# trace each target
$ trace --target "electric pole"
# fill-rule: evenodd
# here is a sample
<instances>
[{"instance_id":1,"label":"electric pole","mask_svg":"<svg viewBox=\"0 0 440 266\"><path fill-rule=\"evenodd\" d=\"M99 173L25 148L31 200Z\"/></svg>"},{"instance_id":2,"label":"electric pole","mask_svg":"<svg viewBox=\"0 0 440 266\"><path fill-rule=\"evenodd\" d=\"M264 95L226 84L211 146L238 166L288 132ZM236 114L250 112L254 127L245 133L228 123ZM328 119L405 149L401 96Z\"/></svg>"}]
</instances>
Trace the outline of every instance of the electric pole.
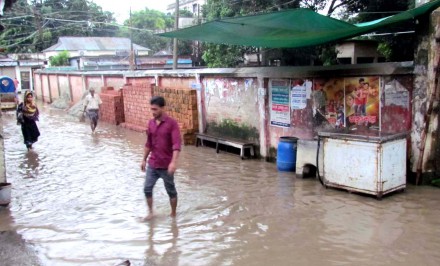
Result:
<instances>
[{"instance_id":1,"label":"electric pole","mask_svg":"<svg viewBox=\"0 0 440 266\"><path fill-rule=\"evenodd\" d=\"M36 6L34 5L32 9L32 11L34 18L34 22L38 31L38 41L35 45L35 49L39 52L41 52L43 49L43 28L41 18L41 13L38 11Z\"/></svg>"},{"instance_id":2,"label":"electric pole","mask_svg":"<svg viewBox=\"0 0 440 266\"><path fill-rule=\"evenodd\" d=\"M130 9L130 60L130 69L132 72L135 68L135 58L133 44L133 40L132 42L133 37L132 20L132 15L131 6Z\"/></svg>"},{"instance_id":3,"label":"electric pole","mask_svg":"<svg viewBox=\"0 0 440 266\"><path fill-rule=\"evenodd\" d=\"M174 46L173 49L173 69L177 69L178 63L178 43L177 38L174 38L173 41ZM176 0L175 9L175 30L178 30L179 20L179 0Z\"/></svg>"}]
</instances>

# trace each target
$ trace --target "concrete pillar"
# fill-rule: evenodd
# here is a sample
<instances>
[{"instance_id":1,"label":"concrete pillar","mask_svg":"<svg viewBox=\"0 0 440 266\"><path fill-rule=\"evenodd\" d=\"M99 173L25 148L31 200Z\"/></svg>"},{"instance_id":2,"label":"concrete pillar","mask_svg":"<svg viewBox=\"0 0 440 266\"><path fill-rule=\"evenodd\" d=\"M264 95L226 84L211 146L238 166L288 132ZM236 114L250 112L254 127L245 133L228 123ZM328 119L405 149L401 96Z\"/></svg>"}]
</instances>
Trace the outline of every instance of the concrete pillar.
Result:
<instances>
[{"instance_id":1,"label":"concrete pillar","mask_svg":"<svg viewBox=\"0 0 440 266\"><path fill-rule=\"evenodd\" d=\"M62 94L60 86L59 75L60 74L56 74L57 84L58 92L58 96L60 100L62 98Z\"/></svg>"},{"instance_id":2,"label":"concrete pillar","mask_svg":"<svg viewBox=\"0 0 440 266\"><path fill-rule=\"evenodd\" d=\"M83 86L82 92L84 92L88 90L87 83L87 77L85 75L81 75L82 79L82 88Z\"/></svg>"},{"instance_id":3,"label":"concrete pillar","mask_svg":"<svg viewBox=\"0 0 440 266\"><path fill-rule=\"evenodd\" d=\"M34 70L32 67L30 70L30 90L35 92L34 83Z\"/></svg>"},{"instance_id":4,"label":"concrete pillar","mask_svg":"<svg viewBox=\"0 0 440 266\"><path fill-rule=\"evenodd\" d=\"M102 87L107 87L106 79L104 75L101 75L102 85Z\"/></svg>"},{"instance_id":5,"label":"concrete pillar","mask_svg":"<svg viewBox=\"0 0 440 266\"><path fill-rule=\"evenodd\" d=\"M70 75L67 75L68 84L69 92L70 102L73 102L73 94L71 82Z\"/></svg>"},{"instance_id":6,"label":"concrete pillar","mask_svg":"<svg viewBox=\"0 0 440 266\"><path fill-rule=\"evenodd\" d=\"M204 102L203 97L204 93L204 89L201 83L201 79L200 74L196 74L195 76L196 80L197 90L197 97L198 115L199 129L199 133L204 133L205 131L205 127L206 123L204 123L205 119L204 106Z\"/></svg>"},{"instance_id":7,"label":"concrete pillar","mask_svg":"<svg viewBox=\"0 0 440 266\"><path fill-rule=\"evenodd\" d=\"M6 182L6 177L5 158L5 154L3 134L3 123L1 120L1 114L0 117L0 183L2 183Z\"/></svg>"},{"instance_id":8,"label":"concrete pillar","mask_svg":"<svg viewBox=\"0 0 440 266\"><path fill-rule=\"evenodd\" d=\"M46 77L48 86L49 98L49 103L52 103L53 99L52 101L52 97L51 88L49 75L47 73Z\"/></svg>"},{"instance_id":9,"label":"concrete pillar","mask_svg":"<svg viewBox=\"0 0 440 266\"><path fill-rule=\"evenodd\" d=\"M439 66L440 52L439 40L436 40L436 36L440 36L440 13L438 9L429 16L425 18L421 17L417 20L417 42L414 61L414 80L412 108L412 118L411 141L410 160L411 172L417 172L419 158L422 156L420 149L423 145L422 140L422 135L425 125L425 117L427 113L430 99L432 98L432 93L435 88L436 70ZM422 167L422 177L426 183L432 177L440 173L440 141L438 141L438 135L439 113L438 108L435 108L438 104L438 95L434 98L434 109L429 120L430 127L426 134L426 141L424 145L424 151Z\"/></svg>"},{"instance_id":10,"label":"concrete pillar","mask_svg":"<svg viewBox=\"0 0 440 266\"><path fill-rule=\"evenodd\" d=\"M15 74L18 81L19 81L18 88L16 88L17 93L18 92L20 91L21 93L22 85L21 74L20 69L20 65L18 65L21 63L18 63L18 64L15 68L16 74Z\"/></svg>"},{"instance_id":11,"label":"concrete pillar","mask_svg":"<svg viewBox=\"0 0 440 266\"><path fill-rule=\"evenodd\" d=\"M159 86L157 87L161 86L161 77L159 75L155 75L156 86Z\"/></svg>"},{"instance_id":12,"label":"concrete pillar","mask_svg":"<svg viewBox=\"0 0 440 266\"><path fill-rule=\"evenodd\" d=\"M43 78L43 74L41 73L39 74L40 82L40 88L42 100L44 103L44 89Z\"/></svg>"},{"instance_id":13,"label":"concrete pillar","mask_svg":"<svg viewBox=\"0 0 440 266\"><path fill-rule=\"evenodd\" d=\"M258 101L259 119L259 123L260 151L260 155L263 157L267 157L268 153L268 151L267 138L268 138L266 130L267 125L266 108L266 99L268 96L268 89L265 85L264 78L262 77L258 77Z\"/></svg>"}]
</instances>

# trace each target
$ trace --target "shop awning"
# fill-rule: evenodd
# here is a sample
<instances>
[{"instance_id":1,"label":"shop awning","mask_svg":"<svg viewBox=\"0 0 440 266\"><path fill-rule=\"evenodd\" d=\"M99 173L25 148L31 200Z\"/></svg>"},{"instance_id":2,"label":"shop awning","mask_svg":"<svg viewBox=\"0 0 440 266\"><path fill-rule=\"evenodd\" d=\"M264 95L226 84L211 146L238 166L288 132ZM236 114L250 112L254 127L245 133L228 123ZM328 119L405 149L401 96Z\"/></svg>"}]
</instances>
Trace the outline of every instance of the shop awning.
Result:
<instances>
[{"instance_id":1,"label":"shop awning","mask_svg":"<svg viewBox=\"0 0 440 266\"><path fill-rule=\"evenodd\" d=\"M195 40L213 43L278 48L291 48L317 45L350 38L372 32L385 27L411 20L419 16L428 14L440 6L440 0L436 0L425 4L419 7L385 18L369 22L358 24L352 24L326 16L317 13L309 9L295 9L275 12L257 15L229 18L209 22L199 25L175 31L159 34L158 35L165 37L189 40Z\"/></svg>"}]
</instances>

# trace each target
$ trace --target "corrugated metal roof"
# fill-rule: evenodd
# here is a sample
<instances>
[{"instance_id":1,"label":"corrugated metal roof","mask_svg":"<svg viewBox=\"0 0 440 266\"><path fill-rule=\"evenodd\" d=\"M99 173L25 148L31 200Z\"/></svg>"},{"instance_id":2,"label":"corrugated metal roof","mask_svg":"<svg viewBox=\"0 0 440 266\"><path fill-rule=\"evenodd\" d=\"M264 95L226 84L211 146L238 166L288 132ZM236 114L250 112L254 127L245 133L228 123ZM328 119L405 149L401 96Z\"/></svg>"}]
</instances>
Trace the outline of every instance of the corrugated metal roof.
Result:
<instances>
[{"instance_id":1,"label":"corrugated metal roof","mask_svg":"<svg viewBox=\"0 0 440 266\"><path fill-rule=\"evenodd\" d=\"M190 59L178 59L178 64L192 64L192 60ZM166 60L166 64L173 64L173 60Z\"/></svg>"},{"instance_id":2,"label":"corrugated metal roof","mask_svg":"<svg viewBox=\"0 0 440 266\"><path fill-rule=\"evenodd\" d=\"M171 56L173 55L171 51L163 50L162 50L158 52L153 55L154 56Z\"/></svg>"},{"instance_id":3,"label":"corrugated metal roof","mask_svg":"<svg viewBox=\"0 0 440 266\"><path fill-rule=\"evenodd\" d=\"M56 51L78 51L82 50L89 51L130 50L130 39L126 38L106 37L59 37L58 43L44 50L43 52ZM150 49L136 44L132 44L134 49L140 51L149 51Z\"/></svg>"}]
</instances>

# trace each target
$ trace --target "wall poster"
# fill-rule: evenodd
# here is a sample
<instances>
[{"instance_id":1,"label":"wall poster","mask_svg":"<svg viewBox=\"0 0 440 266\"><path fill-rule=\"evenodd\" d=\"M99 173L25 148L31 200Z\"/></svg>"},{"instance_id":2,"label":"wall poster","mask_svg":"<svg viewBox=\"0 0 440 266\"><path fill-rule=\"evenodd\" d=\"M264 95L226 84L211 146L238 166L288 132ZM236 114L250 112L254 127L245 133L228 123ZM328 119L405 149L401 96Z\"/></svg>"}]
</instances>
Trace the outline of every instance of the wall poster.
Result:
<instances>
[{"instance_id":1,"label":"wall poster","mask_svg":"<svg viewBox=\"0 0 440 266\"><path fill-rule=\"evenodd\" d=\"M308 80L297 79L292 81L291 98L291 109L294 110L301 110L306 108L307 106L307 99L310 98L311 91L312 87L312 82Z\"/></svg>"},{"instance_id":2,"label":"wall poster","mask_svg":"<svg viewBox=\"0 0 440 266\"><path fill-rule=\"evenodd\" d=\"M270 122L272 126L287 127L291 127L290 99L290 80L271 80L270 85Z\"/></svg>"},{"instance_id":3,"label":"wall poster","mask_svg":"<svg viewBox=\"0 0 440 266\"><path fill-rule=\"evenodd\" d=\"M348 127L356 125L362 125L372 127L377 127L379 130L380 117L379 119L380 107L380 96L379 92L380 84L380 78L375 76L373 77L365 77L345 78L345 104L346 126Z\"/></svg>"},{"instance_id":4,"label":"wall poster","mask_svg":"<svg viewBox=\"0 0 440 266\"><path fill-rule=\"evenodd\" d=\"M405 109L409 109L410 104L410 94L408 90L398 81L395 79L385 84L384 93L385 106L392 106L401 107Z\"/></svg>"},{"instance_id":5,"label":"wall poster","mask_svg":"<svg viewBox=\"0 0 440 266\"><path fill-rule=\"evenodd\" d=\"M313 102L313 112L314 122L316 126L320 126L323 122L327 122L334 127L339 128L344 126L344 78L334 78L332 79L314 79L313 86L312 98Z\"/></svg>"}]
</instances>

